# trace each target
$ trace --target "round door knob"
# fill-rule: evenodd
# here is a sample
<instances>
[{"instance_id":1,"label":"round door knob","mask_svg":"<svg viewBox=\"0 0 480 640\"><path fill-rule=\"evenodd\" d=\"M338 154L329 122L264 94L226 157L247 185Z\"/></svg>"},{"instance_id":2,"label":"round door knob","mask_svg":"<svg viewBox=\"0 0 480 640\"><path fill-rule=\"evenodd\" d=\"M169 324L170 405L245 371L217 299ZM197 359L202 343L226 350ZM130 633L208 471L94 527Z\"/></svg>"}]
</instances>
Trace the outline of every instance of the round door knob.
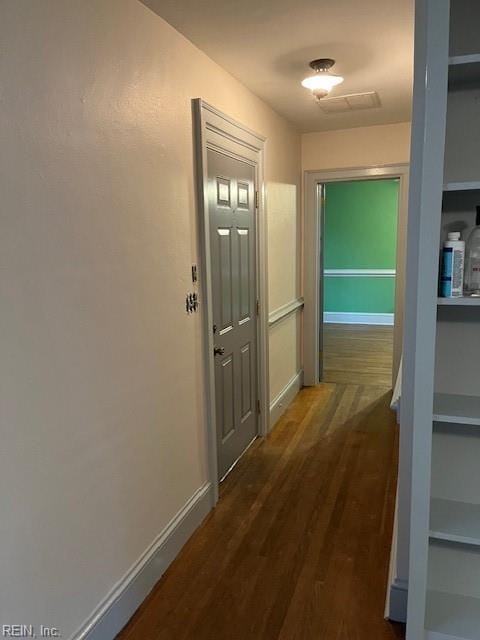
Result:
<instances>
[{"instance_id":1,"label":"round door knob","mask_svg":"<svg viewBox=\"0 0 480 640\"><path fill-rule=\"evenodd\" d=\"M214 355L224 355L225 351L225 348L221 347L214 347Z\"/></svg>"}]
</instances>

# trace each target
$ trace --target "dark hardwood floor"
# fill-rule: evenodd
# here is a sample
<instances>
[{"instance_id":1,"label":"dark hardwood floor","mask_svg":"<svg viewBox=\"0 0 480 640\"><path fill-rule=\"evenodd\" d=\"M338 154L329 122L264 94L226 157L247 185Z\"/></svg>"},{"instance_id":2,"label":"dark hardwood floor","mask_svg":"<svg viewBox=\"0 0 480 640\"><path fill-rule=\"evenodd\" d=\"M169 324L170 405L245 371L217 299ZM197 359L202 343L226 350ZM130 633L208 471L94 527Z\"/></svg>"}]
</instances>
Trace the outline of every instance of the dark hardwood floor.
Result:
<instances>
[{"instance_id":1,"label":"dark hardwood floor","mask_svg":"<svg viewBox=\"0 0 480 640\"><path fill-rule=\"evenodd\" d=\"M303 389L266 440L257 440L222 484L220 502L188 543L118 638L122 640L391 640L404 637L402 626L389 624L383 617L394 509L397 461L397 425L389 407L389 385L323 383L317 387Z\"/></svg>"}]
</instances>

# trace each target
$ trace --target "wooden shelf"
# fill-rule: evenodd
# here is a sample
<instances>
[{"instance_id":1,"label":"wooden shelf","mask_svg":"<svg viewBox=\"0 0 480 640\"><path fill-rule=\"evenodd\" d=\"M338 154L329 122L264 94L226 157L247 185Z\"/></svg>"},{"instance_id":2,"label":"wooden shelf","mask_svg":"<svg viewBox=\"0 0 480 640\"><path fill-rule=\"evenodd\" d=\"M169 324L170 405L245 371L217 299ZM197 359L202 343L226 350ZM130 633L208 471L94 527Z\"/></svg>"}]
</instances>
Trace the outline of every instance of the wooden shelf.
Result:
<instances>
[{"instance_id":1,"label":"wooden shelf","mask_svg":"<svg viewBox=\"0 0 480 640\"><path fill-rule=\"evenodd\" d=\"M432 498L430 508L430 538L456 543L480 546L480 505L444 499Z\"/></svg>"},{"instance_id":2,"label":"wooden shelf","mask_svg":"<svg viewBox=\"0 0 480 640\"><path fill-rule=\"evenodd\" d=\"M449 62L449 72L448 77L449 89L459 89L471 87L476 87L480 86L480 54L470 54L450 57Z\"/></svg>"},{"instance_id":3,"label":"wooden shelf","mask_svg":"<svg viewBox=\"0 0 480 640\"><path fill-rule=\"evenodd\" d=\"M480 297L463 297L445 298L439 297L436 303L440 306L480 306Z\"/></svg>"},{"instance_id":4,"label":"wooden shelf","mask_svg":"<svg viewBox=\"0 0 480 640\"><path fill-rule=\"evenodd\" d=\"M466 596L435 591L428 591L425 625L428 631L428 640L480 640L480 599Z\"/></svg>"},{"instance_id":5,"label":"wooden shelf","mask_svg":"<svg viewBox=\"0 0 480 640\"><path fill-rule=\"evenodd\" d=\"M480 181L467 181L463 182L450 182L444 183L443 188L443 192L450 191L461 191L476 190L480 190Z\"/></svg>"},{"instance_id":6,"label":"wooden shelf","mask_svg":"<svg viewBox=\"0 0 480 640\"><path fill-rule=\"evenodd\" d=\"M433 421L469 425L480 425L480 397L454 394L435 393L434 400L434 408Z\"/></svg>"}]
</instances>

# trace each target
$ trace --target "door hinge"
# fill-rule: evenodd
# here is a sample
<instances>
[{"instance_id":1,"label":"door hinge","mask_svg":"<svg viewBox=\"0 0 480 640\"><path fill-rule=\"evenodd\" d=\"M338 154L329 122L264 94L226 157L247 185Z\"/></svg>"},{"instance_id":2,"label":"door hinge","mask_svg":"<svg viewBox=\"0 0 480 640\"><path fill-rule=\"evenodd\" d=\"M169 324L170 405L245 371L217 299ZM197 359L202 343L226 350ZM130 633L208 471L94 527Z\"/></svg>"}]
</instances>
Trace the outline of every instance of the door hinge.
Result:
<instances>
[{"instance_id":1,"label":"door hinge","mask_svg":"<svg viewBox=\"0 0 480 640\"><path fill-rule=\"evenodd\" d=\"M261 409L260 400L257 400L257 413L259 414L261 413Z\"/></svg>"},{"instance_id":2,"label":"door hinge","mask_svg":"<svg viewBox=\"0 0 480 640\"><path fill-rule=\"evenodd\" d=\"M258 209L259 207L259 193L257 189L255 192L255 208Z\"/></svg>"},{"instance_id":3,"label":"door hinge","mask_svg":"<svg viewBox=\"0 0 480 640\"><path fill-rule=\"evenodd\" d=\"M256 315L259 316L260 310L260 302L257 298L256 303Z\"/></svg>"}]
</instances>

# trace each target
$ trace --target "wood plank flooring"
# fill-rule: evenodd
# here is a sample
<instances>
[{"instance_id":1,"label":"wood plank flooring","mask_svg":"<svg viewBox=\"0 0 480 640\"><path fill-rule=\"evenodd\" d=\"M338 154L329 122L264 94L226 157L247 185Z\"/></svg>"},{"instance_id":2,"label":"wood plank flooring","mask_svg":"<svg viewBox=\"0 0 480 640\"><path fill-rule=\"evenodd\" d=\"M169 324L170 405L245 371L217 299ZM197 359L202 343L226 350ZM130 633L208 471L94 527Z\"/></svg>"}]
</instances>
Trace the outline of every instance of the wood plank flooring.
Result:
<instances>
[{"instance_id":1,"label":"wood plank flooring","mask_svg":"<svg viewBox=\"0 0 480 640\"><path fill-rule=\"evenodd\" d=\"M402 627L386 622L383 617L394 508L397 461L397 427L389 405L388 385L366 385L335 383L323 383L317 387L303 389L266 439L256 441L222 484L219 504L194 535L118 638L122 640L391 640L404 637Z\"/></svg>"},{"instance_id":2,"label":"wood plank flooring","mask_svg":"<svg viewBox=\"0 0 480 640\"><path fill-rule=\"evenodd\" d=\"M392 383L393 326L353 325L324 323L324 370L323 381L359 384L376 384L391 387Z\"/></svg>"}]
</instances>

